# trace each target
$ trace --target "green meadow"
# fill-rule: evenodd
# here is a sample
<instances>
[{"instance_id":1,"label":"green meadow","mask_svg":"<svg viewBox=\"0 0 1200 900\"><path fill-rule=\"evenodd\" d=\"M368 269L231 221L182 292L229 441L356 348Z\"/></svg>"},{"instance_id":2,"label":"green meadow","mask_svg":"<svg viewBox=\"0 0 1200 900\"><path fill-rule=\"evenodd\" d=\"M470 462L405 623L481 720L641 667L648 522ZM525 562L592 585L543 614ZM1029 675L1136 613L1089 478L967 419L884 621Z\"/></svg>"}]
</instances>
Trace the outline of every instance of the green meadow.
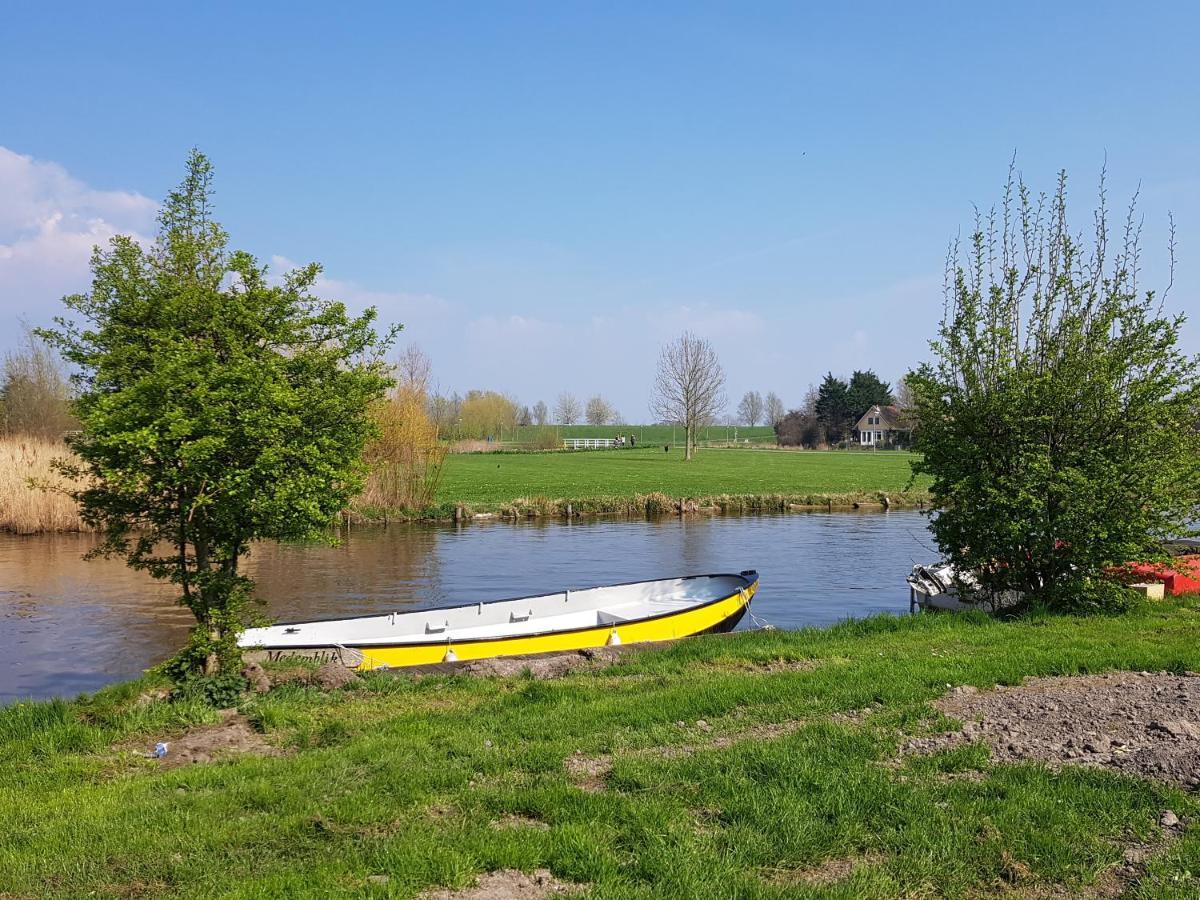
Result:
<instances>
[{"instance_id":1,"label":"green meadow","mask_svg":"<svg viewBox=\"0 0 1200 900\"><path fill-rule=\"evenodd\" d=\"M658 444L660 451L663 444L683 442L683 429L669 425L612 425L598 426L582 424L573 425L520 426L515 429L516 441L531 440L549 431L562 438L615 438L619 435L634 436L640 444ZM699 430L698 440L702 442L728 443L775 444L776 436L773 427L768 425L752 426L733 426L715 425Z\"/></svg>"},{"instance_id":2,"label":"green meadow","mask_svg":"<svg viewBox=\"0 0 1200 900\"><path fill-rule=\"evenodd\" d=\"M899 494L909 486L912 454L904 452L791 451L740 449L701 449L692 461L684 462L682 449L656 446L632 449L537 453L455 454L447 457L438 497L440 503L461 503L485 507L524 498L539 497L574 499L613 498L659 493L672 497L702 498L723 495L780 495L797 496ZM920 480L911 488L920 491L926 484Z\"/></svg>"},{"instance_id":3,"label":"green meadow","mask_svg":"<svg viewBox=\"0 0 1200 900\"><path fill-rule=\"evenodd\" d=\"M742 633L627 653L610 666L551 680L372 674L337 692L290 684L242 702L240 710L275 751L168 769L140 754L219 714L197 702L155 700L150 678L69 702L27 703L0 709L0 896L409 897L436 886L464 886L490 870L546 868L596 898L1081 896L1110 882L1127 846L1146 845L1152 853L1131 893L1144 898L1200 895L1200 830L1188 829L1172 844L1163 840L1156 818L1168 808L1185 820L1200 813L1200 800L1173 787L1094 769L994 764L983 744L896 761L904 740L955 727L929 704L953 685L1016 684L1029 675L1200 669L1196 604L1159 603L1119 617L1043 617L1003 623L980 615L879 617L822 630Z\"/></svg>"}]
</instances>

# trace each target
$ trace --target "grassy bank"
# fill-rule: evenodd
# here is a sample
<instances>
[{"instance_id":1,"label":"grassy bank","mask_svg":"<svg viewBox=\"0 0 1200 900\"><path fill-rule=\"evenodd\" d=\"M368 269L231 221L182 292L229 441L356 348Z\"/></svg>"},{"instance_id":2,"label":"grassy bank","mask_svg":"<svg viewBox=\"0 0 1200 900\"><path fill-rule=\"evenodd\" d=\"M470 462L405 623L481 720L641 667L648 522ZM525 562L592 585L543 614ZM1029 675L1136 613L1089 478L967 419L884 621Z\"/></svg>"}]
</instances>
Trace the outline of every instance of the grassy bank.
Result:
<instances>
[{"instance_id":1,"label":"grassy bank","mask_svg":"<svg viewBox=\"0 0 1200 900\"><path fill-rule=\"evenodd\" d=\"M915 505L927 499L923 480L909 487L911 453L798 452L715 449L701 451L692 462L684 462L679 449L666 453L660 448L556 453L451 455L447 458L435 514L447 515L458 504L471 511L516 515L564 515L569 504L577 514L613 513L639 515L676 511L683 499L689 508L711 508L726 512L784 511L793 506L849 506L856 503L880 503L885 494L894 505Z\"/></svg>"},{"instance_id":2,"label":"grassy bank","mask_svg":"<svg viewBox=\"0 0 1200 900\"><path fill-rule=\"evenodd\" d=\"M694 460L684 463L680 449L665 454L661 447L631 450L609 450L546 454L472 454L448 456L438 497L442 502L505 503L520 497L587 497L628 496L658 492L675 497L694 497L727 494L791 494L796 495L901 492L909 480L911 454L893 451L874 453L837 452L780 452L716 449L700 451Z\"/></svg>"},{"instance_id":3,"label":"grassy bank","mask_svg":"<svg viewBox=\"0 0 1200 900\"><path fill-rule=\"evenodd\" d=\"M640 445L657 445L660 451L664 444L682 442L683 432L681 428L668 425L616 425L598 426L577 424L573 425L520 426L513 430L514 440L518 442L530 440L548 430L560 438L614 438L619 435L634 436ZM773 426L711 426L699 431L698 440L702 442L729 443L734 441L755 444L775 444L776 438Z\"/></svg>"},{"instance_id":4,"label":"grassy bank","mask_svg":"<svg viewBox=\"0 0 1200 900\"><path fill-rule=\"evenodd\" d=\"M929 705L952 685L1013 684L1025 676L1104 671L1200 669L1196 606L1161 604L1118 618L1045 618L1006 624L977 617L880 618L818 631L746 633L628 654L612 666L551 681L372 675L342 692L287 685L241 706L274 755L247 755L170 770L137 754L217 714L198 705L154 700L147 682L117 687L74 703L24 704L0 711L0 896L409 896L436 885L462 886L490 870L549 868L559 879L588 885L594 897L971 896L1076 896L1108 888L1130 845L1150 849L1137 883L1124 885L1138 896L1196 896L1200 889L1200 829L1190 828L1169 845L1156 824L1162 809L1196 817L1200 802L1176 788L1097 770L994 764L981 744L895 762L905 738L946 730L953 725Z\"/></svg>"},{"instance_id":5,"label":"grassy bank","mask_svg":"<svg viewBox=\"0 0 1200 900\"><path fill-rule=\"evenodd\" d=\"M383 510L356 505L354 513L367 521L409 518L450 518L458 506L468 512L514 517L564 517L569 506L575 515L611 514L641 516L667 514L684 509L708 509L729 513L786 511L794 507L848 507L857 504L880 504L885 495L894 506L917 505L927 499L922 480L909 487L911 453L892 451L878 453L704 449L689 463L677 448L666 454L660 448L544 453L449 454L434 508L416 511ZM48 466L51 459L66 452L62 445L15 439L0 439L0 529L25 533L80 530L81 524L74 504L63 495L31 487L28 480L59 482Z\"/></svg>"}]
</instances>

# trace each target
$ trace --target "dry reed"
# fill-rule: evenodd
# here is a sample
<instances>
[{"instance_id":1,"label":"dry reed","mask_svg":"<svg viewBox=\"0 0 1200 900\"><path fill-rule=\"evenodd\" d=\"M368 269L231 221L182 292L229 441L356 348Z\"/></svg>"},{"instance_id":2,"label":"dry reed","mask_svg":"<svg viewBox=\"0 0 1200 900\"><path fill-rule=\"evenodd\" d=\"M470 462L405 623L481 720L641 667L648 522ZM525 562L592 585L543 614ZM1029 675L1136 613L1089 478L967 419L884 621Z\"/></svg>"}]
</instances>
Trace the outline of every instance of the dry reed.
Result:
<instances>
[{"instance_id":1,"label":"dry reed","mask_svg":"<svg viewBox=\"0 0 1200 900\"><path fill-rule=\"evenodd\" d=\"M22 436L0 437L0 529L25 534L44 532L69 532L90 530L82 521L75 501L63 492L71 483L50 466L53 459L71 454L63 443Z\"/></svg>"},{"instance_id":2,"label":"dry reed","mask_svg":"<svg viewBox=\"0 0 1200 900\"><path fill-rule=\"evenodd\" d=\"M365 449L364 460L368 467L368 476L357 504L385 511L426 508L433 503L440 481L447 448L439 439L437 426L428 414L426 393L422 385L411 383L399 387L373 411L379 434Z\"/></svg>"}]
</instances>

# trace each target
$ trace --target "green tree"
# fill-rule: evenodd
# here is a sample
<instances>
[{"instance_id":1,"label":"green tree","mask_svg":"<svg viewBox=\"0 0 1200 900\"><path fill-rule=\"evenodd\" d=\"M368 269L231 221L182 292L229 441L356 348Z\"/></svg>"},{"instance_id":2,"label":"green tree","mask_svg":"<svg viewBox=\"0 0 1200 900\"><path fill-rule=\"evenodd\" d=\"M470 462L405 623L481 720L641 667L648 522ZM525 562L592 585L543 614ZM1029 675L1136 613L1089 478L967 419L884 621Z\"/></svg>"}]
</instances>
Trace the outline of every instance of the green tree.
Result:
<instances>
[{"instance_id":1,"label":"green tree","mask_svg":"<svg viewBox=\"0 0 1200 900\"><path fill-rule=\"evenodd\" d=\"M817 395L814 405L814 413L817 421L825 430L827 440L833 443L843 440L855 422L850 404L849 387L845 381L828 373L817 389Z\"/></svg>"},{"instance_id":2,"label":"green tree","mask_svg":"<svg viewBox=\"0 0 1200 900\"><path fill-rule=\"evenodd\" d=\"M374 329L375 310L351 317L342 304L316 299L310 292L320 270L314 263L273 281L251 255L228 249L227 235L211 217L212 169L204 154L191 152L184 181L164 202L156 243L146 249L125 235L94 251L92 291L63 299L79 322L59 317L57 329L43 332L79 370L76 409L83 433L70 442L80 462L61 466L90 485L75 494L86 521L103 529L102 555L123 555L129 565L180 586L180 601L192 611L198 623L175 668L179 673L225 668L237 661L236 635L247 619L253 584L238 567L254 540L319 539L362 482L362 450L373 429L369 411L392 383L381 355L395 332L380 337Z\"/></svg>"},{"instance_id":3,"label":"green tree","mask_svg":"<svg viewBox=\"0 0 1200 900\"><path fill-rule=\"evenodd\" d=\"M854 372L848 385L847 398L852 424L857 422L874 405L889 406L895 402L888 383L883 381L871 370Z\"/></svg>"},{"instance_id":4,"label":"green tree","mask_svg":"<svg viewBox=\"0 0 1200 900\"><path fill-rule=\"evenodd\" d=\"M1138 286L1140 228L1132 202L1122 234L1112 238L1102 182L1093 236L1087 241L1069 231L1065 173L1052 197L1036 197L1011 172L1001 208L979 221L967 249L953 248L947 265L946 308L929 362L907 377L919 423L918 446L924 455L914 468L931 476L937 511L931 527L941 550L961 568L978 574L985 594L1015 589L1061 609L1114 598L1103 576L1107 568L1133 560L1162 558L1164 540L1187 533L1200 505L1200 438L1185 417L1200 399L1198 363L1177 348L1183 316L1163 313L1163 298Z\"/></svg>"}]
</instances>

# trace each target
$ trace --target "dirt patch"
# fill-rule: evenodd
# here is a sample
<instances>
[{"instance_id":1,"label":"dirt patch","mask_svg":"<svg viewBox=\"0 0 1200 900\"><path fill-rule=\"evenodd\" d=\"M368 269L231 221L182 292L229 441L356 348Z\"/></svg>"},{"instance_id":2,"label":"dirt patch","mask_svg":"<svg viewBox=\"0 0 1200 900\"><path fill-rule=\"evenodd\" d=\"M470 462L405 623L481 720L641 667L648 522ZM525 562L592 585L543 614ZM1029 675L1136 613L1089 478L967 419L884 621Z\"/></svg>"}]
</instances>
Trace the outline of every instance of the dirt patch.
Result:
<instances>
[{"instance_id":1,"label":"dirt patch","mask_svg":"<svg viewBox=\"0 0 1200 900\"><path fill-rule=\"evenodd\" d=\"M856 870L877 865L885 861L884 855L877 853L867 853L859 855L826 860L815 866L799 869L784 869L772 871L767 880L774 884L783 885L829 886L848 879Z\"/></svg>"},{"instance_id":2,"label":"dirt patch","mask_svg":"<svg viewBox=\"0 0 1200 900\"><path fill-rule=\"evenodd\" d=\"M523 815L507 814L491 823L492 827L499 830L519 828L540 831L546 831L550 828L549 824L539 819Z\"/></svg>"},{"instance_id":3,"label":"dirt patch","mask_svg":"<svg viewBox=\"0 0 1200 900\"><path fill-rule=\"evenodd\" d=\"M612 757L608 755L589 757L578 751L564 761L564 766L568 775L575 784L583 790L591 792L598 792L603 790L608 776L613 768Z\"/></svg>"},{"instance_id":4,"label":"dirt patch","mask_svg":"<svg viewBox=\"0 0 1200 900\"><path fill-rule=\"evenodd\" d=\"M325 691L339 690L358 681L359 677L356 671L338 662L326 662L311 675L310 684Z\"/></svg>"},{"instance_id":5,"label":"dirt patch","mask_svg":"<svg viewBox=\"0 0 1200 900\"><path fill-rule=\"evenodd\" d=\"M547 897L569 895L583 890L585 886L557 880L548 870L540 869L530 874L515 870L504 870L488 873L480 877L474 886L462 889L443 889L422 894L423 900L540 900Z\"/></svg>"},{"instance_id":6,"label":"dirt patch","mask_svg":"<svg viewBox=\"0 0 1200 900\"><path fill-rule=\"evenodd\" d=\"M1200 785L1200 675L1141 672L1083 676L1027 679L1022 685L980 692L970 686L957 688L933 704L939 711L965 723L960 731L909 740L902 753L932 753L980 740L991 748L993 759L1000 762L1039 761L1055 767L1066 764L1108 768L1130 775L1172 783L1195 791Z\"/></svg>"},{"instance_id":7,"label":"dirt patch","mask_svg":"<svg viewBox=\"0 0 1200 900\"><path fill-rule=\"evenodd\" d=\"M165 742L167 753L158 761L163 768L174 768L195 763L210 762L223 756L249 753L260 755L276 755L279 751L265 740L263 735L254 730L248 719L232 710L226 710L220 723L197 727L180 736Z\"/></svg>"},{"instance_id":8,"label":"dirt patch","mask_svg":"<svg viewBox=\"0 0 1200 900\"><path fill-rule=\"evenodd\" d=\"M670 744L627 751L630 757L650 757L667 760L685 758L701 751L727 749L737 744L749 741L769 741L791 734L806 724L806 720L790 720L778 723L766 723L750 726L733 732L714 734L714 727L704 720L698 720L695 724L695 730L707 736L704 740L681 744ZM599 792L605 788L607 779L613 768L613 757L609 755L587 756L579 750L563 762L568 775L577 786L586 791ZM690 728L683 721L675 723L681 728Z\"/></svg>"},{"instance_id":9,"label":"dirt patch","mask_svg":"<svg viewBox=\"0 0 1200 900\"><path fill-rule=\"evenodd\" d=\"M259 663L250 661L241 671L242 677L246 680L248 690L257 694L264 694L270 691L272 685L271 681Z\"/></svg>"},{"instance_id":10,"label":"dirt patch","mask_svg":"<svg viewBox=\"0 0 1200 900\"><path fill-rule=\"evenodd\" d=\"M500 657L475 661L463 665L458 671L464 674L479 677L508 677L521 676L528 672L534 679L550 679L562 677L572 672L608 665L619 657L620 648L587 649L569 653L537 656L513 657Z\"/></svg>"},{"instance_id":11,"label":"dirt patch","mask_svg":"<svg viewBox=\"0 0 1200 900\"><path fill-rule=\"evenodd\" d=\"M442 802L432 804L426 807L425 812L426 816L432 820L437 821L444 821L458 816L460 812L458 808L452 804Z\"/></svg>"}]
</instances>

